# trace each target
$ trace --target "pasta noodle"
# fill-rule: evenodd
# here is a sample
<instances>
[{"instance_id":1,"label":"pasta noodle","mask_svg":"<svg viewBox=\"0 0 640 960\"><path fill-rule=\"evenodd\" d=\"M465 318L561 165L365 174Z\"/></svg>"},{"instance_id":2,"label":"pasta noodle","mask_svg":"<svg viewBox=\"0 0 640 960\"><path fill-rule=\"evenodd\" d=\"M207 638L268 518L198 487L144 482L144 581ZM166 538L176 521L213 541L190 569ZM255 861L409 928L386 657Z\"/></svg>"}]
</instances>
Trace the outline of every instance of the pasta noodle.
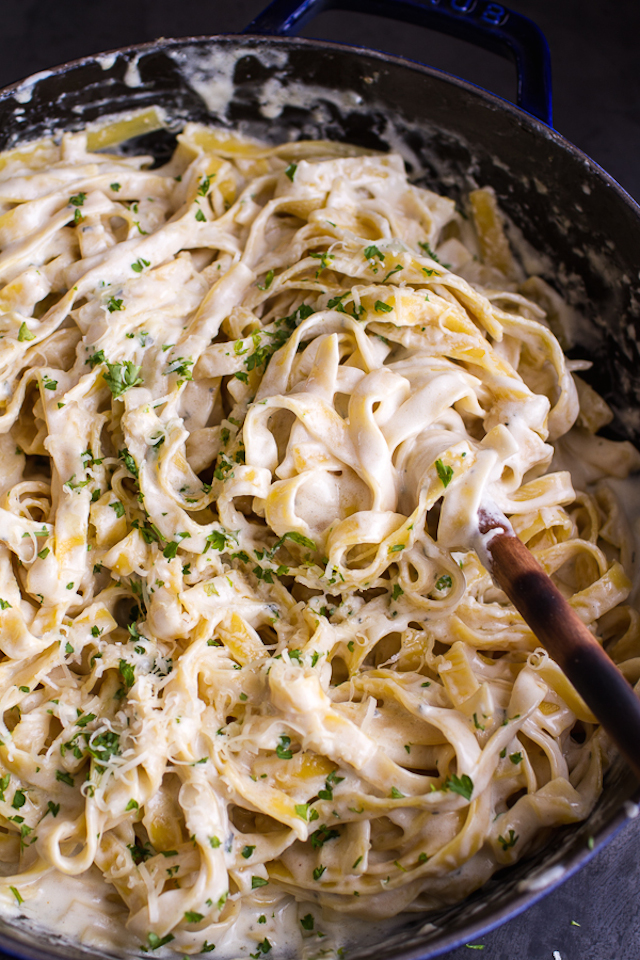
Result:
<instances>
[{"instance_id":1,"label":"pasta noodle","mask_svg":"<svg viewBox=\"0 0 640 960\"><path fill-rule=\"evenodd\" d=\"M47 877L102 877L112 892L108 923L125 922L133 949L230 955L240 934L256 957L306 943L309 957L331 917L389 918L404 910L432 910L461 898L544 839L547 829L586 818L599 793L611 749L586 706L493 582L470 547L478 504L490 495L633 683L640 677L639 615L628 604L632 546L617 483L640 466L635 448L594 436L612 415L604 402L574 373L546 319L562 311L557 296L540 278L527 278L511 251L491 189L473 191L466 214L445 198L409 183L401 158L322 141L269 146L189 123L169 164L153 170L150 157L91 152L84 132L6 154L0 169L0 651L0 894L5 908L36 901ZM576 465L577 491L561 459Z\"/></svg>"}]
</instances>

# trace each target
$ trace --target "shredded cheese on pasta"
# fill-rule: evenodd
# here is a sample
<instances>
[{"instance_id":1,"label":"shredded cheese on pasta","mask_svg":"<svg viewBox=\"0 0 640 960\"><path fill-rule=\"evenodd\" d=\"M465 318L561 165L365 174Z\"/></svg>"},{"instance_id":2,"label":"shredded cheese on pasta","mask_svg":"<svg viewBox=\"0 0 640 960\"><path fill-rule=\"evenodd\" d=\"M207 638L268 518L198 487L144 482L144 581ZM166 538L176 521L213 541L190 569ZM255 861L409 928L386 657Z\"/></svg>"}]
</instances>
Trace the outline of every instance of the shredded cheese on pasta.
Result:
<instances>
[{"instance_id":1,"label":"shredded cheese on pasta","mask_svg":"<svg viewBox=\"0 0 640 960\"><path fill-rule=\"evenodd\" d=\"M168 166L150 170L151 158L88 152L86 134L66 135L5 156L0 171L0 697L0 852L4 900L35 898L43 876L99 870L119 896L134 945L194 953L223 945L246 911L299 902L300 936L316 938L321 908L376 919L410 909L433 909L462 897L534 846L544 829L585 818L599 793L609 747L583 702L482 567L470 546L478 505L490 496L634 683L640 675L638 613L624 604L631 586L622 566L629 536L609 475L623 477L640 466L634 447L593 437L610 416L606 403L573 374L544 315L558 310L558 296L538 278L527 279L511 253L491 190L472 192L466 216L449 200L409 183L401 158L322 141L266 146L189 123ZM590 463L589 490L575 491L569 471L550 469L555 440L568 459ZM266 926L256 926L257 956L272 949Z\"/></svg>"}]
</instances>

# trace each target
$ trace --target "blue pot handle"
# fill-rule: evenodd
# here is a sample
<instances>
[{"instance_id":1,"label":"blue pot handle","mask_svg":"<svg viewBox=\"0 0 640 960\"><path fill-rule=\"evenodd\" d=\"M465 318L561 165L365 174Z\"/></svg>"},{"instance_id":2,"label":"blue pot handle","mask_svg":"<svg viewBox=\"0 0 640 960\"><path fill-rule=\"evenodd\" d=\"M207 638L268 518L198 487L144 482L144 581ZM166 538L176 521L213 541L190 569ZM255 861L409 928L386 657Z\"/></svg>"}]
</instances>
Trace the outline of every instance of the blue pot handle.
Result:
<instances>
[{"instance_id":1,"label":"blue pot handle","mask_svg":"<svg viewBox=\"0 0 640 960\"><path fill-rule=\"evenodd\" d=\"M549 126L552 126L550 53L545 36L534 22L498 3L487 0L424 0L424 4L408 0L272 0L269 6L243 30L243 34L293 36L314 17L327 10L340 9L387 17L436 30L485 48L513 60L516 66L518 79L517 102L520 107Z\"/></svg>"}]
</instances>

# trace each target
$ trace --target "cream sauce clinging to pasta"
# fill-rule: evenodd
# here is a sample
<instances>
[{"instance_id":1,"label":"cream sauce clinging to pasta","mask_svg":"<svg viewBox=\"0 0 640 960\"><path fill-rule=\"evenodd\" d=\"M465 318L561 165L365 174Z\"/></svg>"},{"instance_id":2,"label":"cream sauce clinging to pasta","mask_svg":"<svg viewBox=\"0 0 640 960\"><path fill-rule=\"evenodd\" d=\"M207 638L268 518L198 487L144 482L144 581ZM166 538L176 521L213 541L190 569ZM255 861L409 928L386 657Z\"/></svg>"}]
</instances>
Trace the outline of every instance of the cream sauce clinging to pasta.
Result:
<instances>
[{"instance_id":1,"label":"cream sauce clinging to pasta","mask_svg":"<svg viewBox=\"0 0 640 960\"><path fill-rule=\"evenodd\" d=\"M635 448L594 436L612 414L566 359L553 331L561 304L543 279L525 276L509 248L492 191L474 190L463 215L451 201L408 182L401 158L334 143L300 142L271 147L189 123L170 164L150 170L151 158L93 152L86 134L68 134L0 156L0 608L0 853L4 912L37 917L50 902L50 925L101 947L223 956L335 953L355 923L437 908L462 898L539 843L545 829L586 818L600 791L610 747L585 705L489 577L472 548L478 504L494 501L634 684L640 676L639 614L626 604L634 562L632 538L619 498L620 482L640 466ZM550 462L581 462L579 482Z\"/></svg>"}]
</instances>

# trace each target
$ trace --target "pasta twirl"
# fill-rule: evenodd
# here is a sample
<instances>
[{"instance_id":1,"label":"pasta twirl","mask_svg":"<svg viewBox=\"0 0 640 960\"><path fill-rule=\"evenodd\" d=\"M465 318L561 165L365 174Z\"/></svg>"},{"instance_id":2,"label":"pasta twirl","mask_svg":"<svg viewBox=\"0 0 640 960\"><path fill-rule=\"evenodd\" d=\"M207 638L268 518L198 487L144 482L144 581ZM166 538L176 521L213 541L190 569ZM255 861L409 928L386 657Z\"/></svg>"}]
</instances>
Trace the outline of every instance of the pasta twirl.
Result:
<instances>
[{"instance_id":1,"label":"pasta twirl","mask_svg":"<svg viewBox=\"0 0 640 960\"><path fill-rule=\"evenodd\" d=\"M610 748L585 705L489 577L469 545L478 503L490 495L633 682L640 676L638 614L629 606L630 536L615 484L640 466L634 447L594 437L610 416L607 406L572 370L544 316L557 297L539 278L526 278L510 251L491 190L475 190L464 215L448 200L408 182L401 158L325 142L265 146L190 123L169 165L151 170L151 158L89 152L85 133L7 156L0 172L0 444L3 466L0 495L0 841L5 899L35 900L46 877L103 877L111 892L109 922L124 921L136 949L229 953L237 933L263 953L318 936L330 916L382 917L441 906L464 896L537 843L548 828L585 818L600 790ZM577 479L551 464L556 456L585 466Z\"/></svg>"}]
</instances>

